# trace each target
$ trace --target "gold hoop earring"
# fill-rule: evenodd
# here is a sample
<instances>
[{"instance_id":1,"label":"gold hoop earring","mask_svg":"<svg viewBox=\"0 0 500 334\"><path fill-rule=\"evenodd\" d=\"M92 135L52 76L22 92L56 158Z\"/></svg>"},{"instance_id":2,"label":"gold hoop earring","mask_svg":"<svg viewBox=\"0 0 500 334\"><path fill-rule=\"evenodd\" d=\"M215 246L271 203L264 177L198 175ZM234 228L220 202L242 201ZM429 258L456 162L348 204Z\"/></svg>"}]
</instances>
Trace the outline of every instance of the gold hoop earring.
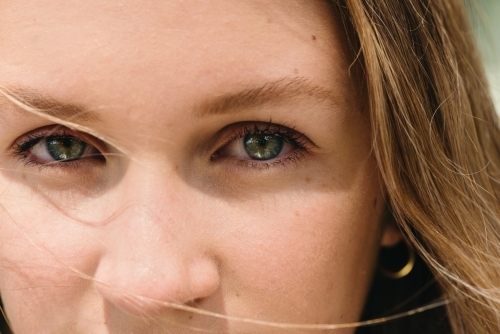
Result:
<instances>
[{"instance_id":1,"label":"gold hoop earring","mask_svg":"<svg viewBox=\"0 0 500 334\"><path fill-rule=\"evenodd\" d=\"M404 243L406 246L408 253L408 259L406 263L402 268L397 271L392 271L385 268L381 266L379 266L379 272L385 277L391 279L400 279L406 276L413 270L415 263L416 257L415 252L412 247L411 247L406 243Z\"/></svg>"}]
</instances>

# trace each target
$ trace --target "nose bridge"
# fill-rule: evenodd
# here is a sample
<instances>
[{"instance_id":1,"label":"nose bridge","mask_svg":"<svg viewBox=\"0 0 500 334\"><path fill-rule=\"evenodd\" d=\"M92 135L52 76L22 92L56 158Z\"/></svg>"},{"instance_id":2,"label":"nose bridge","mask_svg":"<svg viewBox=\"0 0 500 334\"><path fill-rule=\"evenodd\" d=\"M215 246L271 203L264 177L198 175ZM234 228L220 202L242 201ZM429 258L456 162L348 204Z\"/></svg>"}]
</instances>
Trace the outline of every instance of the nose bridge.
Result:
<instances>
[{"instance_id":1,"label":"nose bridge","mask_svg":"<svg viewBox=\"0 0 500 334\"><path fill-rule=\"evenodd\" d=\"M166 162L159 159L151 159L140 163L136 162L132 162L129 166L122 184L123 188L120 195L124 202L136 203L136 206L140 206L145 213L149 210L148 214L155 217L155 212L160 212L168 208L170 213L174 213L175 206L182 198L181 187L186 193L187 187L182 187L182 183L177 173L177 167L171 165Z\"/></svg>"},{"instance_id":2,"label":"nose bridge","mask_svg":"<svg viewBox=\"0 0 500 334\"><path fill-rule=\"evenodd\" d=\"M154 315L169 307L169 303L181 304L208 297L218 289L219 279L218 266L209 255L209 251L198 241L194 243L194 229L190 230L196 218L187 215L183 206L187 205L180 189L179 180L176 176L161 170L145 172L139 169L128 171L117 194L125 204L108 224L104 237L105 249L95 275L98 290L105 299L128 313L139 315ZM184 188L185 197L188 191Z\"/></svg>"},{"instance_id":3,"label":"nose bridge","mask_svg":"<svg viewBox=\"0 0 500 334\"><path fill-rule=\"evenodd\" d=\"M120 235L130 235L135 241L128 248L136 247L143 250L152 249L155 244L164 248L182 247L182 243L187 243L191 240L180 237L188 229L187 225L194 222L188 216L188 210L184 209L189 205L188 200L189 196L187 187L182 186L179 178L172 169L162 168L154 168L160 163L144 164L135 163L130 166L121 184L114 195L119 199L118 210L115 216L115 221L111 225L111 230L115 227L120 230Z\"/></svg>"}]
</instances>

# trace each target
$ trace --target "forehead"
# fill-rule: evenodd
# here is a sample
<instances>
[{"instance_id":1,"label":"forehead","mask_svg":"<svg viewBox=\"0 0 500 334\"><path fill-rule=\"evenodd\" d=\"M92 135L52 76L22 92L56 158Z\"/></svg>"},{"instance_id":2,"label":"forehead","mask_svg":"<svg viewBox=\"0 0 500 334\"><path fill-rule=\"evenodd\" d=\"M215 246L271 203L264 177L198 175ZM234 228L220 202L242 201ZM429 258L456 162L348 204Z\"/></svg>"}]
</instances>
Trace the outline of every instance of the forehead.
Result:
<instances>
[{"instance_id":1,"label":"forehead","mask_svg":"<svg viewBox=\"0 0 500 334\"><path fill-rule=\"evenodd\" d=\"M180 91L187 99L196 99L189 92L196 92L197 96L210 93L225 93L228 85L244 86L265 81L273 81L292 76L302 77L328 87L346 67L338 25L328 1L312 0L263 1L257 0L180 0L158 1L128 0L31 0L15 1L5 0L0 3L0 85L18 85L48 92L55 98L87 104L91 101L106 101L120 104L124 95L141 100L153 101L160 96L162 101L178 99Z\"/></svg>"}]
</instances>

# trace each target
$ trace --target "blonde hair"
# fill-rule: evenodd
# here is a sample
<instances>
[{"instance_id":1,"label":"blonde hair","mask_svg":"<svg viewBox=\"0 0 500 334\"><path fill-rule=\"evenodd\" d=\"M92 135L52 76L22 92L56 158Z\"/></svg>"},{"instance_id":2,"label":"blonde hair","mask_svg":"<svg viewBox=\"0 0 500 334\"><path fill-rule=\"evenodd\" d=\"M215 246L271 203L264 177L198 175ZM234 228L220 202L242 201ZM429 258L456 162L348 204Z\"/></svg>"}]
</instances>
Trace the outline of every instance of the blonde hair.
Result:
<instances>
[{"instance_id":1,"label":"blonde hair","mask_svg":"<svg viewBox=\"0 0 500 334\"><path fill-rule=\"evenodd\" d=\"M447 314L453 333L498 333L500 329L500 152L500 134L497 117L490 97L464 4L457 0L340 0L337 4L350 38L351 45L357 53L356 65L361 67L367 91L373 138L373 149L386 187L392 213L407 238L419 253L433 273L445 297L451 301L447 306Z\"/></svg>"}]
</instances>

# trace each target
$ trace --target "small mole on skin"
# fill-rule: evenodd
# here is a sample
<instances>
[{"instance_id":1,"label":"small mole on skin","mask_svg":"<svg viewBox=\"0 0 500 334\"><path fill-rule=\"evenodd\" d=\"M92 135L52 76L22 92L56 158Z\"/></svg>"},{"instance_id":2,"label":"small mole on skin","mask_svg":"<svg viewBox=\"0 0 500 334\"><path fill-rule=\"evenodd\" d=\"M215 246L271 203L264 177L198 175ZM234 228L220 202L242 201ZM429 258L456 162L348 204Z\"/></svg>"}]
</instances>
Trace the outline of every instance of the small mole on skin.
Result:
<instances>
[{"instance_id":1,"label":"small mole on skin","mask_svg":"<svg viewBox=\"0 0 500 334\"><path fill-rule=\"evenodd\" d=\"M312 35L312 40L316 40L316 36L314 35Z\"/></svg>"},{"instance_id":2,"label":"small mole on skin","mask_svg":"<svg viewBox=\"0 0 500 334\"><path fill-rule=\"evenodd\" d=\"M377 204L377 199L375 198L373 205L375 208Z\"/></svg>"},{"instance_id":3,"label":"small mole on skin","mask_svg":"<svg viewBox=\"0 0 500 334\"><path fill-rule=\"evenodd\" d=\"M295 215L296 217L300 217L300 212L296 211L295 210Z\"/></svg>"},{"instance_id":4,"label":"small mole on skin","mask_svg":"<svg viewBox=\"0 0 500 334\"><path fill-rule=\"evenodd\" d=\"M308 177L305 179L306 183L310 183L311 181L312 180Z\"/></svg>"},{"instance_id":5,"label":"small mole on skin","mask_svg":"<svg viewBox=\"0 0 500 334\"><path fill-rule=\"evenodd\" d=\"M191 314L189 317L189 320L192 320L193 318L193 316Z\"/></svg>"},{"instance_id":6,"label":"small mole on skin","mask_svg":"<svg viewBox=\"0 0 500 334\"><path fill-rule=\"evenodd\" d=\"M239 297L240 296L239 293L236 293L236 297Z\"/></svg>"}]
</instances>

